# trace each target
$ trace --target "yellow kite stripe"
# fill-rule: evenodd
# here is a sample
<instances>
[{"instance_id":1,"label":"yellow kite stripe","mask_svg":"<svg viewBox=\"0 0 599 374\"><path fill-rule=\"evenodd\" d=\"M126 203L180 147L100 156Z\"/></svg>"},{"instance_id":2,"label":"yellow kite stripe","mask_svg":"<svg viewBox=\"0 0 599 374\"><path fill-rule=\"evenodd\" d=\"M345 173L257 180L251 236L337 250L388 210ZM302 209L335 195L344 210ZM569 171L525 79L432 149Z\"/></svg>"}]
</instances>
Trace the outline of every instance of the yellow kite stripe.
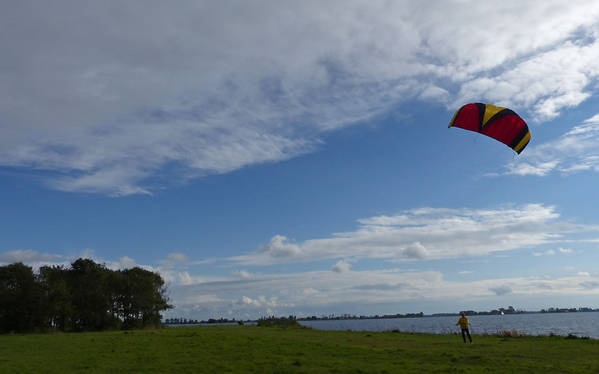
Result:
<instances>
[{"instance_id":1,"label":"yellow kite stripe","mask_svg":"<svg viewBox=\"0 0 599 374\"><path fill-rule=\"evenodd\" d=\"M448 128L452 127L452 126L454 123L460 111L461 110L457 110L454 114L451 121L448 126Z\"/></svg>"},{"instance_id":2,"label":"yellow kite stripe","mask_svg":"<svg viewBox=\"0 0 599 374\"><path fill-rule=\"evenodd\" d=\"M527 145L530 140L531 137L530 130L523 138L513 149L518 153L520 153L523 148Z\"/></svg>"},{"instance_id":3,"label":"yellow kite stripe","mask_svg":"<svg viewBox=\"0 0 599 374\"><path fill-rule=\"evenodd\" d=\"M491 104L486 104L485 112L484 115L483 120L482 127L485 127L490 119L496 114L501 111L507 108L502 107L499 107Z\"/></svg>"}]
</instances>

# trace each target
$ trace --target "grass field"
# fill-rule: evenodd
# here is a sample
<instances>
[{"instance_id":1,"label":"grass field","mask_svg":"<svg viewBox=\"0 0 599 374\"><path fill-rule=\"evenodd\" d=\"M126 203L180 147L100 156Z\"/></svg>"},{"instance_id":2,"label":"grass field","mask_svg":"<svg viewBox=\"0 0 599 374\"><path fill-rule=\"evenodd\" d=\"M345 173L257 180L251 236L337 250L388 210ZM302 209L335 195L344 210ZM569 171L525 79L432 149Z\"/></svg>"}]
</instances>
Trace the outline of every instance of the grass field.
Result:
<instances>
[{"instance_id":1,"label":"grass field","mask_svg":"<svg viewBox=\"0 0 599 374\"><path fill-rule=\"evenodd\" d=\"M177 327L154 330L119 331L88 333L20 334L0 336L0 373L262 373L512 373L599 373L599 341L587 339L567 339L563 337L521 337L473 336L474 344L463 344L459 335L410 334L393 332L377 333L344 331L338 332L298 329L263 328L254 326L213 326L207 327Z\"/></svg>"}]
</instances>

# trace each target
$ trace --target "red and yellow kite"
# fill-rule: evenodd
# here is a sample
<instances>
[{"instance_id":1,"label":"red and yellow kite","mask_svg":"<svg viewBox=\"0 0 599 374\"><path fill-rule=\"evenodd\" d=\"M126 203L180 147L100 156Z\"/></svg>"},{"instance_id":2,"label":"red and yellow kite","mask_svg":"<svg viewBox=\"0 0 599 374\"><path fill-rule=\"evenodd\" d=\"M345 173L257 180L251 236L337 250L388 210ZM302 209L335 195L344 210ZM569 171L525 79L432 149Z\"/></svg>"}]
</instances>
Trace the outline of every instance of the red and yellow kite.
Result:
<instances>
[{"instance_id":1,"label":"red and yellow kite","mask_svg":"<svg viewBox=\"0 0 599 374\"><path fill-rule=\"evenodd\" d=\"M531 135L526 122L518 115L513 111L507 108L495 106L490 104L476 103L471 103L463 106L455 113L449 125L480 133L495 139L505 144L520 154L529 142Z\"/></svg>"}]
</instances>

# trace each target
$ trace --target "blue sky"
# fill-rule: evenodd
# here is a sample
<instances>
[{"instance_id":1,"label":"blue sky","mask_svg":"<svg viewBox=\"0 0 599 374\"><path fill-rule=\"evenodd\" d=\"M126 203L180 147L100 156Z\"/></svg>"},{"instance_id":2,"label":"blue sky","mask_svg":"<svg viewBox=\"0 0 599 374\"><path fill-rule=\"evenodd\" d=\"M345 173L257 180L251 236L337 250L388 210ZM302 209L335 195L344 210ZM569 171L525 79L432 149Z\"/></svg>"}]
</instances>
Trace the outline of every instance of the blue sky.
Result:
<instances>
[{"instance_id":1,"label":"blue sky","mask_svg":"<svg viewBox=\"0 0 599 374\"><path fill-rule=\"evenodd\" d=\"M0 264L21 261L36 268L45 264L67 265L77 257L89 257L113 269L140 266L160 273L167 282L174 309L166 315L201 319L216 317L254 318L268 314L288 315L426 313L505 307L536 309L558 306L598 306L599 274L594 266L599 259L599 221L596 189L599 169L599 6L592 1L487 2L449 1L404 1L255 2L243 3L183 1L174 7L158 1L86 4L59 0L52 8L27 0L10 5L0 16L1 33L0 94ZM455 110L467 102L486 102L510 107L528 120L532 141L520 155L488 137L447 126Z\"/></svg>"}]
</instances>

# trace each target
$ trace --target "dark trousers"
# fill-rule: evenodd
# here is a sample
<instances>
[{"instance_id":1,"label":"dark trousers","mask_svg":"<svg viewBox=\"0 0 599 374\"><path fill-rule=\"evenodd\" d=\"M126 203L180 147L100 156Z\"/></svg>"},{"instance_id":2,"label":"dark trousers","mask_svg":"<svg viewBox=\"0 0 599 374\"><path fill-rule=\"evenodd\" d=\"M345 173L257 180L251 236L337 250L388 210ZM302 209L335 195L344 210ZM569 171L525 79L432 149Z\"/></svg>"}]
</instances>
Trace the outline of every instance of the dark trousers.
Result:
<instances>
[{"instance_id":1,"label":"dark trousers","mask_svg":"<svg viewBox=\"0 0 599 374\"><path fill-rule=\"evenodd\" d=\"M466 343L466 334L467 334L469 341L472 342L472 339L470 335L469 329L462 329L461 332L464 343Z\"/></svg>"}]
</instances>

